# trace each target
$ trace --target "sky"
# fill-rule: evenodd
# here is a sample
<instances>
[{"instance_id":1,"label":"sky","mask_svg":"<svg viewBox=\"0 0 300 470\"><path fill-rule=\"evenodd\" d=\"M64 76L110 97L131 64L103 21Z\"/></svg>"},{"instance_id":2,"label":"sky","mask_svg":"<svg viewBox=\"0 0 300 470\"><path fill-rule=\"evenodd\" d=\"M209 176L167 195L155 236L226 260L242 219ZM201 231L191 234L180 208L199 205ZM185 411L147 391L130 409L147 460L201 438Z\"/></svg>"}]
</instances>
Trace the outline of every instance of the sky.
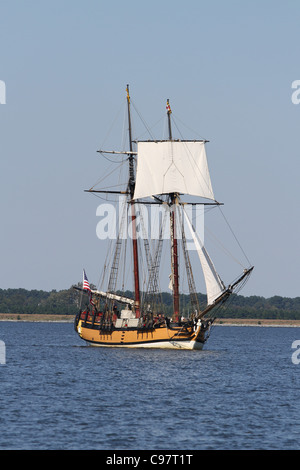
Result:
<instances>
[{"instance_id":1,"label":"sky","mask_svg":"<svg viewBox=\"0 0 300 470\"><path fill-rule=\"evenodd\" d=\"M255 0L249 1L225 0L154 0L147 2L132 0L42 0L0 0L0 85L5 82L5 101L0 87L0 206L1 210L0 255L0 289L19 288L44 290L65 289L81 280L84 266L91 283L99 278L99 270L105 255L104 243L96 236L98 199L84 192L102 175L101 159L96 151L103 143L126 96L125 89L128 82L133 101L147 123L154 124L165 114L166 98L170 99L173 112L185 125L210 141L207 151L215 198L224 203L222 209L244 251L256 269L241 294L247 295L296 297L300 295L299 280L300 250L299 192L300 104L292 102L292 83L299 79L300 1ZM121 141L119 132L113 131L107 142L117 149Z\"/></svg>"}]
</instances>

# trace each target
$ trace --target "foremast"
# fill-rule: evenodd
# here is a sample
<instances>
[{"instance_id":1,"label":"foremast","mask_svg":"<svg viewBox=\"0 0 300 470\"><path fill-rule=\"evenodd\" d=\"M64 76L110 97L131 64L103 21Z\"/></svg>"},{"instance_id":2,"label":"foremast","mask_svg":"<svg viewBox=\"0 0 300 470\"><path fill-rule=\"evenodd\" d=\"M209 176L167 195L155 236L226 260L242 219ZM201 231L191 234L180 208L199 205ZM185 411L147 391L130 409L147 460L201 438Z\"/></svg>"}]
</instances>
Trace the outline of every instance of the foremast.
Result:
<instances>
[{"instance_id":1,"label":"foremast","mask_svg":"<svg viewBox=\"0 0 300 470\"><path fill-rule=\"evenodd\" d=\"M140 289L139 272L138 249L136 227L136 221L135 202L133 198L135 186L134 161L132 139L131 115L130 108L130 101L129 86L128 84L126 89L127 95L127 100L128 122L129 141L129 145L130 153L128 158L129 164L129 176L128 191L130 195L130 201L132 234L133 252L133 264L134 286L135 303L134 306L135 310L136 318L140 318Z\"/></svg>"},{"instance_id":2,"label":"foremast","mask_svg":"<svg viewBox=\"0 0 300 470\"><path fill-rule=\"evenodd\" d=\"M171 255L172 277L173 305L173 320L178 323L180 319L179 306L179 285L178 262L178 245L176 229L176 207L178 204L178 193L169 193L171 210L170 219L170 223L171 245ZM167 110L168 122L169 140L172 141L172 136L171 115L172 111L168 99L166 108Z\"/></svg>"}]
</instances>

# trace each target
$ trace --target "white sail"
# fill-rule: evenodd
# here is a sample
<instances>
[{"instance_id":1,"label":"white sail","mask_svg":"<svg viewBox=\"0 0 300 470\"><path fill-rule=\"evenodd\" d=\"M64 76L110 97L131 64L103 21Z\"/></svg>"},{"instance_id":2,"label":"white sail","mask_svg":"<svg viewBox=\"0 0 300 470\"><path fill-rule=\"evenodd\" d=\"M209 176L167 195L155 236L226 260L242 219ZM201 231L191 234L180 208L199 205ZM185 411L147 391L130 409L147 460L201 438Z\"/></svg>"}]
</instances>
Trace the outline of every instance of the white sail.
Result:
<instances>
[{"instance_id":1,"label":"white sail","mask_svg":"<svg viewBox=\"0 0 300 470\"><path fill-rule=\"evenodd\" d=\"M217 297L218 298L222 293L226 289L223 282L216 271L212 261L209 256L207 251L204 246L202 242L195 231L184 209L183 209L186 221L194 241L195 245L201 264L204 276L206 286L207 296L207 304L211 305Z\"/></svg>"},{"instance_id":2,"label":"white sail","mask_svg":"<svg viewBox=\"0 0 300 470\"><path fill-rule=\"evenodd\" d=\"M148 142L138 142L138 158L136 180L134 199L142 198L160 194L175 193L182 193L206 198L214 200L214 196L212 188L206 155L204 141L150 141Z\"/></svg>"}]
</instances>

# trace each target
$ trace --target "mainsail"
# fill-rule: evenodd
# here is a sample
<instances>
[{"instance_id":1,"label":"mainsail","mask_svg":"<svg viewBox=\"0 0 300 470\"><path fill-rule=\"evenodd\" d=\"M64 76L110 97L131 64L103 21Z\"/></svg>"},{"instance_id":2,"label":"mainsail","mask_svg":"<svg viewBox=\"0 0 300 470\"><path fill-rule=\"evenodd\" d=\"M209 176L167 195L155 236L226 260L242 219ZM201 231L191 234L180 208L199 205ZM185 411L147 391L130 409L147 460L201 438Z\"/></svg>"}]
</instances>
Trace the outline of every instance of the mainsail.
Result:
<instances>
[{"instance_id":1,"label":"mainsail","mask_svg":"<svg viewBox=\"0 0 300 470\"><path fill-rule=\"evenodd\" d=\"M214 196L210 178L205 149L205 141L171 141L146 141L138 142L138 160L134 195L133 199L138 199L160 194L181 193L189 195L197 196L214 200Z\"/></svg>"},{"instance_id":2,"label":"mainsail","mask_svg":"<svg viewBox=\"0 0 300 470\"><path fill-rule=\"evenodd\" d=\"M202 268L206 286L207 296L207 304L211 305L226 289L224 284L217 272L209 255L198 235L195 231L191 223L185 210L183 209L186 221L194 242L199 258Z\"/></svg>"}]
</instances>

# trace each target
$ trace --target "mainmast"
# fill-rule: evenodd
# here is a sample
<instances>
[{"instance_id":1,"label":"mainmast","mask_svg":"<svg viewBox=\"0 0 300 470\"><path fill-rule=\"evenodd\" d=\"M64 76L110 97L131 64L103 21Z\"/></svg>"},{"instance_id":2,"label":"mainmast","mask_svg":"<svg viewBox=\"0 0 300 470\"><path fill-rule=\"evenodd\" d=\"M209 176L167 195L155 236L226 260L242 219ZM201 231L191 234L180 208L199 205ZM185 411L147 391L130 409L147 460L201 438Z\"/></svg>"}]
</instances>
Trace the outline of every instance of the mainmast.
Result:
<instances>
[{"instance_id":1,"label":"mainmast","mask_svg":"<svg viewBox=\"0 0 300 470\"><path fill-rule=\"evenodd\" d=\"M131 210L132 230L133 251L134 271L134 277L135 299L135 308L136 318L140 318L140 298L139 275L138 250L137 242L136 225L136 221L135 204L133 200L134 190L135 185L134 166L134 161L132 145L132 133L131 122L130 103L129 86L128 84L126 89L127 93L128 120L129 132L129 143L130 153L128 158L129 162L129 191L131 200L130 205Z\"/></svg>"},{"instance_id":2,"label":"mainmast","mask_svg":"<svg viewBox=\"0 0 300 470\"><path fill-rule=\"evenodd\" d=\"M171 245L171 253L172 275L173 301L173 318L175 322L179 322L179 285L178 262L178 247L176 229L176 206L178 203L178 193L170 193L170 202L171 206L170 223ZM169 140L172 141L171 113L172 113L168 98L166 109L167 107L168 122L169 136Z\"/></svg>"}]
</instances>

